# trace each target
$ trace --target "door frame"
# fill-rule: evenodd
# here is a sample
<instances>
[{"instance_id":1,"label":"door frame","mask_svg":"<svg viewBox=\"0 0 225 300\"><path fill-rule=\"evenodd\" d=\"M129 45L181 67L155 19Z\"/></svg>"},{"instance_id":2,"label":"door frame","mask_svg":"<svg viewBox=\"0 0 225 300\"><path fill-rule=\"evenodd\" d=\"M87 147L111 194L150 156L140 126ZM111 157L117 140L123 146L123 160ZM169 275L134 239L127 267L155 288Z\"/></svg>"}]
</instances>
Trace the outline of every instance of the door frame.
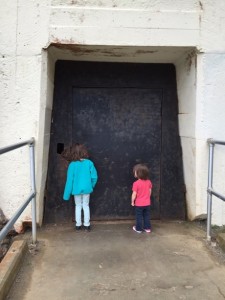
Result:
<instances>
[{"instance_id":1,"label":"door frame","mask_svg":"<svg viewBox=\"0 0 225 300\"><path fill-rule=\"evenodd\" d=\"M130 77L127 81L128 86L135 86L134 82L141 87L149 87L154 88L158 87L158 79L163 85L162 121L162 146L161 199L166 199L166 200L161 207L161 219L185 219L185 205L184 188L182 164L182 158L179 133L178 132L178 103L176 87L176 75L174 65L170 64L133 64L110 63L80 62L58 61L57 64L56 73L59 65L64 64L58 78L56 76L55 85L55 89L56 91L59 81L65 76L72 79L67 82L64 93L62 96L72 98L70 86L87 87L87 77L89 81L88 86L96 86L95 77L93 76L93 72L96 66L95 64L102 68L103 74L107 74L109 65L110 65L112 71L117 64L126 68ZM129 72L129 70L139 70L139 76L145 68L151 69L151 72L147 71L146 76L142 77L142 81L138 83L135 79L134 72ZM107 86L108 77L103 75L104 79L103 85ZM171 97L175 101L166 107L164 104L170 102ZM84 70L88 65L92 65L90 71ZM72 140L68 137L67 137L68 145ZM77 67L71 69L71 65L76 66ZM115 82L115 86L118 86L118 82ZM172 149L174 155L170 155ZM167 188L163 187L169 187L170 193ZM67 109L72 106L68 105ZM174 168L176 172L172 172Z\"/></svg>"}]
</instances>

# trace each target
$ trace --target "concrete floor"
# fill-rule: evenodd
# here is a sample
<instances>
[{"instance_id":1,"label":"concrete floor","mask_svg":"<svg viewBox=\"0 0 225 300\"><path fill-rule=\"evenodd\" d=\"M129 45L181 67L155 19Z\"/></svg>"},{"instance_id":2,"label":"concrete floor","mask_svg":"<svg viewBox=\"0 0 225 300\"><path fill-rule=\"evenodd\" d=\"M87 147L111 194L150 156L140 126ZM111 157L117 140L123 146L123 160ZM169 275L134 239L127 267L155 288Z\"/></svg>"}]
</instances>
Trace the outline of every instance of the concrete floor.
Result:
<instances>
[{"instance_id":1,"label":"concrete floor","mask_svg":"<svg viewBox=\"0 0 225 300\"><path fill-rule=\"evenodd\" d=\"M217 300L225 299L225 263L224 256L215 252L211 246L207 246L205 239L205 231L191 223L181 222L153 222L153 231L150 235L145 233L139 234L132 232L132 223L102 224L95 224L91 233L73 231L72 224L43 227L38 233L39 244L36 249L31 249L26 258L7 299L16 300L50 299L59 300L120 299L124 300L171 299L213 299Z\"/></svg>"}]
</instances>

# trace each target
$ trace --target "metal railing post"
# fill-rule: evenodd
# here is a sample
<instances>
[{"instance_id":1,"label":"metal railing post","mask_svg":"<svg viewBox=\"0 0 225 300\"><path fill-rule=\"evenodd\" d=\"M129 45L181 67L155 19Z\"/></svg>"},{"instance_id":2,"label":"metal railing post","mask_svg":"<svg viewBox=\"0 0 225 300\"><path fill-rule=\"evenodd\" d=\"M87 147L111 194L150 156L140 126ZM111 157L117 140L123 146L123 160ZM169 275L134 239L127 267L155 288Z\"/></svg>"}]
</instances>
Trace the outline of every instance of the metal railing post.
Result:
<instances>
[{"instance_id":1,"label":"metal railing post","mask_svg":"<svg viewBox=\"0 0 225 300\"><path fill-rule=\"evenodd\" d=\"M30 149L30 168L31 186L32 192L30 196L28 198L11 218L3 228L0 232L0 241L2 241L8 233L29 203L31 202L32 210L32 240L33 244L35 244L37 240L37 235L36 214L36 197L35 176L35 166L34 149L34 145L35 141L34 138L30 138L32 139L26 141L11 145L6 147L0 148L0 155L27 145L29 145Z\"/></svg>"},{"instance_id":2,"label":"metal railing post","mask_svg":"<svg viewBox=\"0 0 225 300\"><path fill-rule=\"evenodd\" d=\"M211 193L213 182L213 167L214 149L214 144L209 142L209 152L208 171L208 179L207 198L207 240L210 241L211 241L211 226L212 208L212 193Z\"/></svg>"},{"instance_id":3,"label":"metal railing post","mask_svg":"<svg viewBox=\"0 0 225 300\"><path fill-rule=\"evenodd\" d=\"M30 168L31 186L32 192L34 195L34 196L31 201L32 213L32 240L33 244L35 244L37 240L37 234L36 215L36 195L35 176L35 165L34 146L34 140L33 138L33 142L29 144L30 149Z\"/></svg>"}]
</instances>

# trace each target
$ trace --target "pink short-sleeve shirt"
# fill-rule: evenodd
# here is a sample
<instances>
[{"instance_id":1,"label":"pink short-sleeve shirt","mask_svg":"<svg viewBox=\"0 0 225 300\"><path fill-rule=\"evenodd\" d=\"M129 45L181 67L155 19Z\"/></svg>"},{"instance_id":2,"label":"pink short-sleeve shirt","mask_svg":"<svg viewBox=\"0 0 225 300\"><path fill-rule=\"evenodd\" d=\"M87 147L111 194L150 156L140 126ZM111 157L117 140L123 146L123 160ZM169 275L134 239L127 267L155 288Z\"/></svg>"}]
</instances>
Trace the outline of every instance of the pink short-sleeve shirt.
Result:
<instances>
[{"instance_id":1,"label":"pink short-sleeve shirt","mask_svg":"<svg viewBox=\"0 0 225 300\"><path fill-rule=\"evenodd\" d=\"M135 206L147 206L151 205L150 193L150 189L152 189L152 184L150 180L145 180L139 179L133 183L132 191L136 192L137 194L135 201Z\"/></svg>"}]
</instances>

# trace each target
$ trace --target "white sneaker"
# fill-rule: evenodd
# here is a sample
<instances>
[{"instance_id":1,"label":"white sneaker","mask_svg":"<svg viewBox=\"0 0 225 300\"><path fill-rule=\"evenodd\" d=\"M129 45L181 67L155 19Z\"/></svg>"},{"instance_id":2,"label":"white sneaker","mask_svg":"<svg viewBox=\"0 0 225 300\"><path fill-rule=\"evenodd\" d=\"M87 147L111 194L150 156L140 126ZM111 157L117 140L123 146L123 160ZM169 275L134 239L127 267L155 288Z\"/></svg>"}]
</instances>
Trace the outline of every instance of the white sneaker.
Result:
<instances>
[{"instance_id":1,"label":"white sneaker","mask_svg":"<svg viewBox=\"0 0 225 300\"><path fill-rule=\"evenodd\" d=\"M133 226L133 230L138 233L142 233L142 231L140 231L136 230L136 226Z\"/></svg>"}]
</instances>

